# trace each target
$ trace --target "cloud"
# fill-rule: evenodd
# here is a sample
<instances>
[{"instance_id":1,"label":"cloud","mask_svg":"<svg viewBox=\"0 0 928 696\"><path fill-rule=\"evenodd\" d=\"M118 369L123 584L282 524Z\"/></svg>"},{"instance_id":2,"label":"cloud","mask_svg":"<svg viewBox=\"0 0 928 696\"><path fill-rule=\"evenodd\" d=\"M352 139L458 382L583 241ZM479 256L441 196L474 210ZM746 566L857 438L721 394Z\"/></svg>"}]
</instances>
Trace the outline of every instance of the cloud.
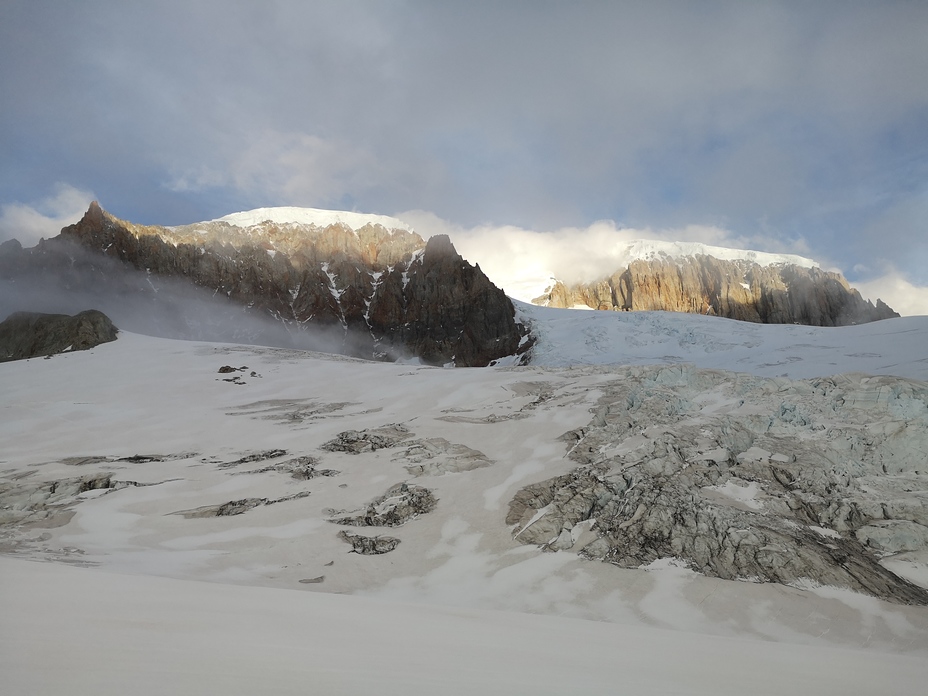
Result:
<instances>
[{"instance_id":1,"label":"cloud","mask_svg":"<svg viewBox=\"0 0 928 696\"><path fill-rule=\"evenodd\" d=\"M739 236L724 228L698 225L659 229L622 227L610 220L600 221L585 227L564 227L546 231L536 231L513 226L482 225L468 228L447 221L430 212L416 210L395 214L398 218L409 224L425 238L438 234L447 234L452 240L458 252L469 261L478 264L491 280L517 299L529 301L542 294L553 278L569 283L588 282L610 275L624 265L624 243L640 239L693 242L738 249L805 255L808 251L804 240L799 239L787 244L777 238Z\"/></svg>"},{"instance_id":2,"label":"cloud","mask_svg":"<svg viewBox=\"0 0 928 696\"><path fill-rule=\"evenodd\" d=\"M858 289L862 296L874 302L879 298L896 311L903 316L928 316L928 287L914 284L903 274L891 268L886 274L868 281L854 283L854 287Z\"/></svg>"},{"instance_id":3,"label":"cloud","mask_svg":"<svg viewBox=\"0 0 928 696\"><path fill-rule=\"evenodd\" d=\"M179 173L166 185L173 191L200 193L223 187L234 188L243 199L263 204L284 204L314 207L338 204L347 198L365 194L388 179L381 164L372 153L348 141L323 138L303 133L268 131L245 142L227 142L221 168L202 165Z\"/></svg>"},{"instance_id":4,"label":"cloud","mask_svg":"<svg viewBox=\"0 0 928 696\"><path fill-rule=\"evenodd\" d=\"M32 247L42 238L50 238L56 236L63 227L77 222L88 208L91 201L95 198L92 192L79 189L64 183L58 183L52 195L31 204L19 203L11 203L0 206L0 241L15 238L25 247Z\"/></svg>"}]
</instances>

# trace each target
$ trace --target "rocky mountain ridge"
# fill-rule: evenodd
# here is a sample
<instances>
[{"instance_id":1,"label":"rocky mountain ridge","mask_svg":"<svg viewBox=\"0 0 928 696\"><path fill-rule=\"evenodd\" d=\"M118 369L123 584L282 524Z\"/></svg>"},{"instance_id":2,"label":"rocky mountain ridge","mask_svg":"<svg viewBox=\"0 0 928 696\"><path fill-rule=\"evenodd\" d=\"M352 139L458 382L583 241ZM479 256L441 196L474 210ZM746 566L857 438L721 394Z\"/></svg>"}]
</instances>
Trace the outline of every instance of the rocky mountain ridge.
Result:
<instances>
[{"instance_id":1,"label":"rocky mountain ridge","mask_svg":"<svg viewBox=\"0 0 928 696\"><path fill-rule=\"evenodd\" d=\"M429 364L480 366L517 353L526 346L526 329L515 322L512 302L482 274L458 255L447 236L434 237L427 243L411 230L368 223L356 230L339 221L325 226L268 220L242 227L224 220L174 227L144 226L117 219L94 202L80 221L63 229L60 235L30 250L9 246L0 260L0 277L10 278L37 273L55 276L83 276L73 282L112 282L114 263L141 273L126 281L132 292L157 295L162 278L202 287L257 316L270 317L294 330L323 331L336 351L359 357L381 359L416 357ZM108 262L105 272L98 266Z\"/></svg>"},{"instance_id":2,"label":"rocky mountain ridge","mask_svg":"<svg viewBox=\"0 0 928 696\"><path fill-rule=\"evenodd\" d=\"M585 307L601 310L626 311L646 311L661 310L712 315L750 322L781 324L795 323L816 326L840 326L862 323L900 316L879 299L875 305L861 297L841 275L784 257L783 262L763 264L752 258L721 258L701 253L673 258L665 254L653 254L646 258L633 259L610 275L593 282L569 284L557 281L542 295L533 299L533 303L553 307Z\"/></svg>"}]
</instances>

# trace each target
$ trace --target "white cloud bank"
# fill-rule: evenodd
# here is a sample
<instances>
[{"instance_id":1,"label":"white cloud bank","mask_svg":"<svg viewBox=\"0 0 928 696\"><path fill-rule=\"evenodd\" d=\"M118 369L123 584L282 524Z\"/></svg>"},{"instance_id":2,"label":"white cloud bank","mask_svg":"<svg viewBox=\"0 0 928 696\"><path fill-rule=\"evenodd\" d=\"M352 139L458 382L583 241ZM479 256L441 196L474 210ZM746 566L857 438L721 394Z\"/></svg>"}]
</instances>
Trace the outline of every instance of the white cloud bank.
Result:
<instances>
[{"instance_id":1,"label":"white cloud bank","mask_svg":"<svg viewBox=\"0 0 928 696\"><path fill-rule=\"evenodd\" d=\"M634 240L646 239L667 242L693 242L736 249L807 255L808 250L803 239L795 240L787 246L775 239L739 236L721 227L706 225L692 225L665 229L618 227L610 220L596 222L586 227L565 227L550 231L540 232L512 226L483 225L470 228L459 227L426 211L408 211L397 215L426 238L436 234L449 234L460 254L472 262L478 263L487 275L514 297L528 301L539 295L552 277L569 283L593 280L614 273L624 262L625 244Z\"/></svg>"},{"instance_id":2,"label":"white cloud bank","mask_svg":"<svg viewBox=\"0 0 928 696\"><path fill-rule=\"evenodd\" d=\"M862 296L875 302L878 297L903 316L928 315L928 287L914 285L902 274L893 270L884 275L869 281L859 282L853 284L860 292Z\"/></svg>"},{"instance_id":3,"label":"white cloud bank","mask_svg":"<svg viewBox=\"0 0 928 696\"><path fill-rule=\"evenodd\" d=\"M17 202L0 205L0 242L15 238L25 247L32 247L42 238L52 238L60 232L62 227L72 224L81 218L95 197L92 192L76 188L68 184L60 183L56 186L53 194L32 204Z\"/></svg>"},{"instance_id":4,"label":"white cloud bank","mask_svg":"<svg viewBox=\"0 0 928 696\"><path fill-rule=\"evenodd\" d=\"M438 234L448 234L461 255L480 266L489 277L512 297L528 302L542 294L555 278L568 283L587 282L610 275L624 264L624 243L640 239L674 242L695 242L734 249L809 256L809 250L804 238L785 243L779 238L761 236L740 236L724 228L708 225L691 225L666 229L617 227L613 221L599 221L585 228L568 227L542 232L512 226L487 224L469 228L456 225L429 212L418 210L400 213L395 216L408 223L425 238ZM880 298L903 316L928 315L928 287L916 286L894 269L889 269L883 276L854 284L864 297L875 301ZM825 270L843 271L826 262L818 264Z\"/></svg>"}]
</instances>

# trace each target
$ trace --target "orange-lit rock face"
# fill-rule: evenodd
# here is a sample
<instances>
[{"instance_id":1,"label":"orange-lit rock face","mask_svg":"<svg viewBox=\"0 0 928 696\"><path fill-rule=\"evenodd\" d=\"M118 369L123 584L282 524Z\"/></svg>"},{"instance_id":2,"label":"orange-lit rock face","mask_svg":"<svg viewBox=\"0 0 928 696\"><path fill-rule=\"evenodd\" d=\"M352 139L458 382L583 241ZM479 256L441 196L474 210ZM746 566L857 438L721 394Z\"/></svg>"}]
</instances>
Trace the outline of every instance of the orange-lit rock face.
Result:
<instances>
[{"instance_id":1,"label":"orange-lit rock face","mask_svg":"<svg viewBox=\"0 0 928 696\"><path fill-rule=\"evenodd\" d=\"M478 366L517 352L525 330L515 323L512 303L482 272L459 256L447 236L433 237L427 245L415 231L368 223L355 230L340 221L323 227L310 223L265 221L243 227L220 220L177 227L143 226L120 220L106 212L95 202L79 222L62 230L59 240L74 243L151 275L185 279L249 309L295 325L321 326L343 332L342 353L368 358L420 357L425 363Z\"/></svg>"},{"instance_id":2,"label":"orange-lit rock face","mask_svg":"<svg viewBox=\"0 0 928 696\"><path fill-rule=\"evenodd\" d=\"M594 282L569 285L558 282L547 294L535 299L534 303L557 307L587 306L594 309L624 311L659 310L716 315L739 320L763 323L795 323L819 326L836 326L868 322L899 315L880 301L875 305L863 299L840 274L785 264L765 266L746 260L721 260L705 254L677 259L635 260L608 277Z\"/></svg>"}]
</instances>

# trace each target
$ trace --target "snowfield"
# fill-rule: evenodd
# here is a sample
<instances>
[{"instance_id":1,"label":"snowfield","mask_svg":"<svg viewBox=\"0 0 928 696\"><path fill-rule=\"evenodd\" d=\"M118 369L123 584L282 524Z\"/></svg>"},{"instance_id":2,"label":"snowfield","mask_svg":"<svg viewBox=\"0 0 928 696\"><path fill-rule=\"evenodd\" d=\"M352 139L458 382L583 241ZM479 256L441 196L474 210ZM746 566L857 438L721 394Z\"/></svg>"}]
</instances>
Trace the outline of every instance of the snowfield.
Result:
<instances>
[{"instance_id":1,"label":"snowfield","mask_svg":"<svg viewBox=\"0 0 928 696\"><path fill-rule=\"evenodd\" d=\"M920 693L928 677L928 608L887 602L851 590L812 583L790 586L707 577L669 556L635 569L584 559L571 550L545 551L516 537L504 518L517 491L574 469L563 434L588 426L601 397L632 378L624 365L675 364L794 379L856 372L928 380L928 317L913 317L839 329L763 326L686 314L577 312L519 305L539 336L532 367L446 369L379 363L284 349L167 340L122 332L117 341L86 351L0 365L0 616L0 672L10 693L122 694L127 693L513 694L614 693L649 694ZM708 500L756 511L772 504L757 483L730 479L703 491ZM738 410L721 390L691 398L698 418ZM354 552L350 535L398 539L395 549L375 556ZM928 558L903 553L899 574L928 587ZM928 418L915 400L891 402L902 422L921 429ZM429 489L437 501L432 509L408 507L401 484ZM567 531L567 544L582 544L592 533L586 521ZM555 512L541 508L519 534L543 527ZM604 443L598 453L607 458L636 445ZM381 526L363 526L372 515Z\"/></svg>"},{"instance_id":2,"label":"snowfield","mask_svg":"<svg viewBox=\"0 0 928 696\"><path fill-rule=\"evenodd\" d=\"M552 367L568 367L572 365L637 365L687 363L699 367L749 373L760 376L802 379L852 372L888 375L928 381L928 316L904 317L845 327L757 324L716 317L668 312L586 312L542 307L515 301L518 314L531 323L540 339L531 364Z\"/></svg>"},{"instance_id":3,"label":"snowfield","mask_svg":"<svg viewBox=\"0 0 928 696\"><path fill-rule=\"evenodd\" d=\"M210 222L225 222L231 225L244 228L260 225L264 222L279 224L294 224L313 225L322 228L335 224L343 224L354 230L358 230L367 225L380 225L389 230L396 229L411 231L410 226L396 218L382 215L299 207L273 207L269 208L260 208L227 215Z\"/></svg>"}]
</instances>

